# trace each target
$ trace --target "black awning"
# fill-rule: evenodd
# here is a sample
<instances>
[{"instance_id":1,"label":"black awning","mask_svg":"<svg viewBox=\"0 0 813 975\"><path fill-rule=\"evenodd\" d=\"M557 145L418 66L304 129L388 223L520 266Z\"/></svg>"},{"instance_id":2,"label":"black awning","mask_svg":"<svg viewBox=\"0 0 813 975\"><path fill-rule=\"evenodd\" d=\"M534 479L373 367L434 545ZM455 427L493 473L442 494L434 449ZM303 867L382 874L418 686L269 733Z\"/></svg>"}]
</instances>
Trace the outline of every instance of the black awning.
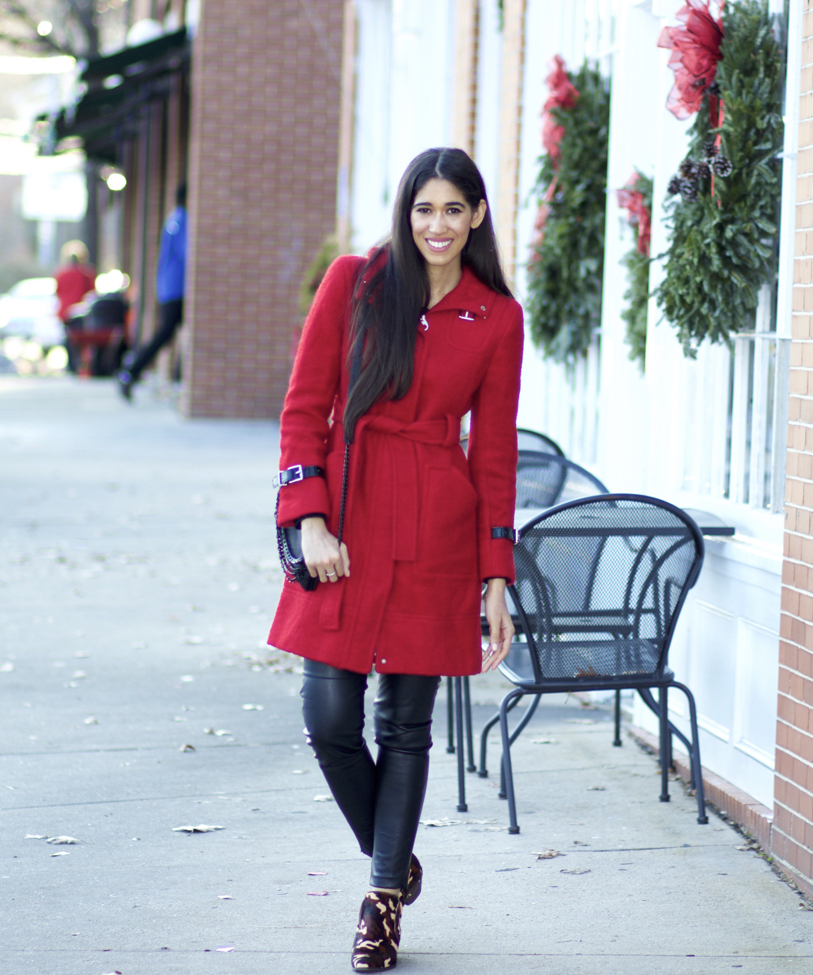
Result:
<instances>
[{"instance_id":1,"label":"black awning","mask_svg":"<svg viewBox=\"0 0 813 975\"><path fill-rule=\"evenodd\" d=\"M112 54L89 61L81 76L88 89L76 105L63 108L52 121L52 146L70 138L82 138L87 157L113 163L117 155L117 145L124 133L132 128L127 124L145 102L167 98L170 88L170 75L188 70L191 53L191 44L185 28L137 46L125 48Z\"/></svg>"},{"instance_id":2,"label":"black awning","mask_svg":"<svg viewBox=\"0 0 813 975\"><path fill-rule=\"evenodd\" d=\"M164 60L166 55L170 55L187 46L187 31L185 27L177 31L139 45L124 48L111 54L89 60L81 76L81 80L88 83L91 88L94 82L101 83L107 78L117 75L129 76L137 74L157 61Z\"/></svg>"}]
</instances>

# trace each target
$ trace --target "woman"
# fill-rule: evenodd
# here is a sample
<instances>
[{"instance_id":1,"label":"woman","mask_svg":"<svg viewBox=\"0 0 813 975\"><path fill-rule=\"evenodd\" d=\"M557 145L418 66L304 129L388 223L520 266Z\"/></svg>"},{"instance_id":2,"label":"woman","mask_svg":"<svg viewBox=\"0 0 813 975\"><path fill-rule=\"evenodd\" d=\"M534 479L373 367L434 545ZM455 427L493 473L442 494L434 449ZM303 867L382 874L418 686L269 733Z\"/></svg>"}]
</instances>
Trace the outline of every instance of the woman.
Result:
<instances>
[{"instance_id":1,"label":"woman","mask_svg":"<svg viewBox=\"0 0 813 975\"><path fill-rule=\"evenodd\" d=\"M412 851L426 788L432 710L441 675L468 675L495 668L507 653L514 632L503 591L513 577L512 535L517 447L515 426L523 339L522 314L502 276L482 175L463 150L429 149L411 162L399 186L391 239L364 259L347 255L334 261L317 293L303 331L281 420L281 469L290 471L280 492L279 525L301 524L303 553L310 575L320 580L313 592L286 581L268 643L305 657L302 697L307 734L333 795L365 854L372 857L371 888L362 904L351 962L357 971L395 967L402 909L420 894L422 870ZM362 737L364 692L373 666L379 675L374 720L378 754L375 763ZM337 544L345 434L351 442L343 543ZM481 650L480 607L482 581L490 633L488 650ZM468 459L459 446L461 417L472 411Z\"/></svg>"}]
</instances>

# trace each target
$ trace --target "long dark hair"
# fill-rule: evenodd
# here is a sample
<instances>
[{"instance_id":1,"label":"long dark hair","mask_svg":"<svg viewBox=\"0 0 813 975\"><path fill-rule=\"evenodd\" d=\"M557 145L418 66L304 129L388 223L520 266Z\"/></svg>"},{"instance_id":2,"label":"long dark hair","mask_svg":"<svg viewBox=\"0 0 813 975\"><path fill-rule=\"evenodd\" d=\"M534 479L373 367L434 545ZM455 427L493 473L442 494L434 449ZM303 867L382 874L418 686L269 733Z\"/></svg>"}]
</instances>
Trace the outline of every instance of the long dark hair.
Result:
<instances>
[{"instance_id":1,"label":"long dark hair","mask_svg":"<svg viewBox=\"0 0 813 975\"><path fill-rule=\"evenodd\" d=\"M363 343L360 373L349 395L343 418L345 436L352 440L356 422L381 397L396 400L406 395L413 380L415 342L419 320L430 300L430 286L424 260L413 240L411 222L411 210L418 192L430 179L437 178L450 182L462 193L468 205L474 210L488 196L478 167L463 150L452 148L432 148L412 159L401 180L394 208L391 237L375 250L361 270L351 318L349 359L352 363L353 350ZM471 231L460 258L486 286L503 295L512 296L501 269L491 216L488 208L481 224Z\"/></svg>"}]
</instances>

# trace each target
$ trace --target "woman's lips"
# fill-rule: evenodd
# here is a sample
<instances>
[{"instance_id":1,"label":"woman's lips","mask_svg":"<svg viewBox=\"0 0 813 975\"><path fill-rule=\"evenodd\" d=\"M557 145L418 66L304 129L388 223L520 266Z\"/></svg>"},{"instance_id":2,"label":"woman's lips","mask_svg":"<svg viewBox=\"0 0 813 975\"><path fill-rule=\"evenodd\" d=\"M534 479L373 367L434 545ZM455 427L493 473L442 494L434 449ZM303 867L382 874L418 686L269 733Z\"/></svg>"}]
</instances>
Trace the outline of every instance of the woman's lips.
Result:
<instances>
[{"instance_id":1,"label":"woman's lips","mask_svg":"<svg viewBox=\"0 0 813 975\"><path fill-rule=\"evenodd\" d=\"M448 248L452 244L452 239L440 240L434 240L427 238L425 238L427 244L433 252L442 252Z\"/></svg>"}]
</instances>

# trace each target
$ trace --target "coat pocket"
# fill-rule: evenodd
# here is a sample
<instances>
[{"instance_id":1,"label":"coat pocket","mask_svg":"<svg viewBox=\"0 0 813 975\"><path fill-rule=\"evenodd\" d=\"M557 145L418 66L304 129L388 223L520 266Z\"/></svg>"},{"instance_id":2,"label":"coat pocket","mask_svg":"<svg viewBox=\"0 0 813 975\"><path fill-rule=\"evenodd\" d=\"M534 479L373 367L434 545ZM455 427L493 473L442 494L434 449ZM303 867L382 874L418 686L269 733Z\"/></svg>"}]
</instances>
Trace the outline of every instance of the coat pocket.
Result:
<instances>
[{"instance_id":1,"label":"coat pocket","mask_svg":"<svg viewBox=\"0 0 813 975\"><path fill-rule=\"evenodd\" d=\"M477 494L467 476L452 465L445 467L430 467L426 469L426 484L419 530L419 568L428 575L463 578L477 578Z\"/></svg>"}]
</instances>

